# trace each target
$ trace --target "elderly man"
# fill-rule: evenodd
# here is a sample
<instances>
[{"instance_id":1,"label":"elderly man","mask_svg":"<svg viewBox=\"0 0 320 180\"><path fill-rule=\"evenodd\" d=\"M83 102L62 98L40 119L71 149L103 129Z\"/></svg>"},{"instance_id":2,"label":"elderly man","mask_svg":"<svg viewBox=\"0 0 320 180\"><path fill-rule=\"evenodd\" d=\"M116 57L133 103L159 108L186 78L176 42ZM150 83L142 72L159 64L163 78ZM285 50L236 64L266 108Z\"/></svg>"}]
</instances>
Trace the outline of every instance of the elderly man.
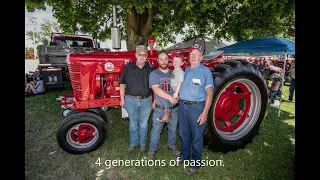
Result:
<instances>
[{"instance_id":1,"label":"elderly man","mask_svg":"<svg viewBox=\"0 0 320 180\"><path fill-rule=\"evenodd\" d=\"M124 107L128 114L129 121L130 141L130 145L127 151L127 155L129 155L133 152L135 147L140 144L140 153L142 154L146 153L146 146L148 126L148 121L152 108L152 91L149 87L149 74L155 69L146 60L148 54L147 49L144 45L136 46L136 61L126 64L122 72L119 80L120 88L120 103L121 107Z\"/></svg>"},{"instance_id":2,"label":"elderly man","mask_svg":"<svg viewBox=\"0 0 320 180\"><path fill-rule=\"evenodd\" d=\"M158 55L158 60L159 68L151 72L149 80L149 85L152 89L154 93L155 99L155 107L152 120L152 128L150 140L150 150L148 154L148 159L151 160L155 159L155 156L157 152L161 133L165 123L156 120L164 115L165 110L169 109L172 110L167 126L168 130L168 148L174 155L178 157L180 156L180 152L176 146L176 132L178 121L178 99L173 98L172 96L174 93L170 85L171 83L171 77L172 71L168 67L169 62L168 55L166 51L160 51ZM171 105L168 108L166 105L167 101L169 101Z\"/></svg>"},{"instance_id":3,"label":"elderly man","mask_svg":"<svg viewBox=\"0 0 320 180\"><path fill-rule=\"evenodd\" d=\"M180 163L185 160L191 160L189 169L187 171L187 175L193 175L199 169L201 164L196 162L201 162L202 157L203 141L203 133L205 128L207 117L208 112L212 102L213 90L213 80L211 70L200 63L203 57L203 51L198 48L190 48L190 66L185 69L184 80L181 87L180 96L178 119L179 119L179 132L182 142L181 155L179 159Z\"/></svg>"}]
</instances>

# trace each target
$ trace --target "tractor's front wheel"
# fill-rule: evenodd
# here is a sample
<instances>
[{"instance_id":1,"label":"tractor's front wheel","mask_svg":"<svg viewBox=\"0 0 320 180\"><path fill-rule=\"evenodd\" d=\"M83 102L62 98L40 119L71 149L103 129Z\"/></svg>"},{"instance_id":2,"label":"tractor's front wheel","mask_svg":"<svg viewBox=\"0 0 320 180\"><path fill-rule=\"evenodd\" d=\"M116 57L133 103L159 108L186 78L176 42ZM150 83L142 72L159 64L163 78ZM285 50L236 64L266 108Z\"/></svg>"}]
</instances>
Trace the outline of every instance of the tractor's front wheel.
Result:
<instances>
[{"instance_id":1,"label":"tractor's front wheel","mask_svg":"<svg viewBox=\"0 0 320 180\"><path fill-rule=\"evenodd\" d=\"M101 109L99 108L93 108L91 109L87 109L86 112L90 112L94 113L99 116L105 121L106 125L108 125L108 121L106 113ZM78 113L80 112L76 109L66 109L61 111L63 112L61 113L62 115L63 116L67 118L67 117Z\"/></svg>"},{"instance_id":2,"label":"tractor's front wheel","mask_svg":"<svg viewBox=\"0 0 320 180\"><path fill-rule=\"evenodd\" d=\"M107 127L105 121L99 116L93 113L89 112L80 112L82 113L77 113L69 116L62 122L57 134L57 141L60 147L65 151L72 154L81 154L90 152L95 150L101 146L104 142L108 135Z\"/></svg>"},{"instance_id":3,"label":"tractor's front wheel","mask_svg":"<svg viewBox=\"0 0 320 180\"><path fill-rule=\"evenodd\" d=\"M227 152L236 150L240 148L244 148L246 144L250 143L257 133L261 123L265 116L266 112L268 99L266 82L257 65L241 60L228 60L223 63L216 65L213 70L214 87L212 104L208 114L207 124L204 134L204 145L212 151Z\"/></svg>"}]
</instances>

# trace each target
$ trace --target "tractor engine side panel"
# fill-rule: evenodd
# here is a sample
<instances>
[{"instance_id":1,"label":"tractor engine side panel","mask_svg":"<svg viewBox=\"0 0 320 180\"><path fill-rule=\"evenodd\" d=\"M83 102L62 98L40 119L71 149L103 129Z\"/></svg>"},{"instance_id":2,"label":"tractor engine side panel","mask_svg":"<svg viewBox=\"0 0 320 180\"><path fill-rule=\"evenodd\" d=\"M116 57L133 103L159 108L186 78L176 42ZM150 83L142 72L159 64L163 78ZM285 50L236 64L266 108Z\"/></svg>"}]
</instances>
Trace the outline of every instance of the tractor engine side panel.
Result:
<instances>
[{"instance_id":1,"label":"tractor engine side panel","mask_svg":"<svg viewBox=\"0 0 320 180\"><path fill-rule=\"evenodd\" d=\"M128 61L119 58L115 59L109 58L99 58L91 59L87 57L85 60L80 58L76 56L69 55L67 59L71 82L75 99L75 108L79 109L83 109L99 107L106 106L118 106L120 103L120 85L118 82L122 70L124 66Z\"/></svg>"}]
</instances>

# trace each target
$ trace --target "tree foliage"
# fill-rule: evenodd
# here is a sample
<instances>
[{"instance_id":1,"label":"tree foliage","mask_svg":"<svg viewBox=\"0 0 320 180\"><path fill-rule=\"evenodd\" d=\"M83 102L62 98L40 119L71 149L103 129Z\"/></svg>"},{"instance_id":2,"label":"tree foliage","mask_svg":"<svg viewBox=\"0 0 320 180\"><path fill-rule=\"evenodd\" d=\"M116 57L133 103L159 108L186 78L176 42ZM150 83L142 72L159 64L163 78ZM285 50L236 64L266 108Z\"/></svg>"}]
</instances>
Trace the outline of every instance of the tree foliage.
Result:
<instances>
[{"instance_id":1,"label":"tree foliage","mask_svg":"<svg viewBox=\"0 0 320 180\"><path fill-rule=\"evenodd\" d=\"M27 49L26 47L25 53L27 54L34 53L34 48L32 47L28 47Z\"/></svg>"},{"instance_id":2,"label":"tree foliage","mask_svg":"<svg viewBox=\"0 0 320 180\"><path fill-rule=\"evenodd\" d=\"M35 31L26 31L26 34L29 40L30 39L32 42L32 44L37 44L42 41L42 38L39 32Z\"/></svg>"},{"instance_id":3,"label":"tree foliage","mask_svg":"<svg viewBox=\"0 0 320 180\"><path fill-rule=\"evenodd\" d=\"M51 35L54 31L54 33L58 33L61 32L59 25L57 22L44 19L44 22L40 24L40 31L32 30L34 31L26 31L26 35L28 36L28 39L32 40L32 44L34 44L34 37L35 39L35 43L37 44L41 42L45 39L50 40Z\"/></svg>"},{"instance_id":4,"label":"tree foliage","mask_svg":"<svg viewBox=\"0 0 320 180\"><path fill-rule=\"evenodd\" d=\"M175 43L175 34L181 34L185 35L185 40L197 35L212 36L218 40L222 38L229 40L233 39L237 41L273 35L287 38L294 39L295 0L217 0L213 1L207 0L110 0L32 0L26 0L26 7L29 12L33 12L36 9L44 9L46 4L52 6L53 11L53 15L59 22L63 31L70 33L88 33L101 40L109 39L111 35L111 29L113 16L112 11L112 4L117 5L117 24L120 28L121 32L121 37L126 39L127 43L128 49L133 49L137 44L146 43L148 37L153 36L163 46L170 42Z\"/></svg>"},{"instance_id":5,"label":"tree foliage","mask_svg":"<svg viewBox=\"0 0 320 180\"><path fill-rule=\"evenodd\" d=\"M43 38L50 39L52 33L61 33L61 31L58 23L54 21L49 21L51 20L44 19L44 22L40 24L40 34L41 34Z\"/></svg>"}]
</instances>

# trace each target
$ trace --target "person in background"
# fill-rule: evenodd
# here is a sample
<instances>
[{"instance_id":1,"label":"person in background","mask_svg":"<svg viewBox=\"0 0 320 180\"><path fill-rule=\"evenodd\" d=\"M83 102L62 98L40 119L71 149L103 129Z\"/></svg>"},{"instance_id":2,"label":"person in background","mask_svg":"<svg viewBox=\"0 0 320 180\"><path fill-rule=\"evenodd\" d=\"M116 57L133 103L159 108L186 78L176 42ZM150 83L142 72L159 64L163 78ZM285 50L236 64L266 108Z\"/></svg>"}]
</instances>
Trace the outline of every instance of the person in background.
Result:
<instances>
[{"instance_id":1,"label":"person in background","mask_svg":"<svg viewBox=\"0 0 320 180\"><path fill-rule=\"evenodd\" d=\"M270 105L271 107L275 107L279 106L280 102L279 99L281 96L281 90L280 90L282 83L281 85L282 80L281 75L277 73L275 73L271 75L271 78L272 82L270 87L269 88L269 93Z\"/></svg>"},{"instance_id":2,"label":"person in background","mask_svg":"<svg viewBox=\"0 0 320 180\"><path fill-rule=\"evenodd\" d=\"M44 84L43 80L42 79L41 75L39 75L35 78L36 80L34 83L33 81L29 82L25 88L25 93L29 93L38 94L43 93L45 91Z\"/></svg>"},{"instance_id":3,"label":"person in background","mask_svg":"<svg viewBox=\"0 0 320 180\"><path fill-rule=\"evenodd\" d=\"M288 102L292 102L293 100L294 93L295 89L295 61L293 61L289 70L290 83L289 92L289 97L287 101ZM294 56L293 56L294 58L296 57Z\"/></svg>"}]
</instances>

